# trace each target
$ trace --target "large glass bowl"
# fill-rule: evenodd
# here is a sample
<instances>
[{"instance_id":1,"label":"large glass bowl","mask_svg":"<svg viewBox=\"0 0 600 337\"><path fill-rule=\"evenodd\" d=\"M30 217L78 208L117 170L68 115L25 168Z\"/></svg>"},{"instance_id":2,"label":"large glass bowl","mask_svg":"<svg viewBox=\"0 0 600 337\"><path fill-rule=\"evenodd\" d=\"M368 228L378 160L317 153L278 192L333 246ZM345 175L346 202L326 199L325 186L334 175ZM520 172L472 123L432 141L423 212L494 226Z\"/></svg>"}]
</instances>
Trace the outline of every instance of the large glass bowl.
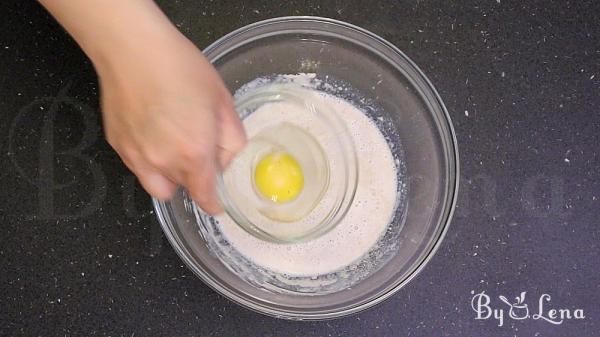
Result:
<instances>
[{"instance_id":1,"label":"large glass bowl","mask_svg":"<svg viewBox=\"0 0 600 337\"><path fill-rule=\"evenodd\" d=\"M222 262L207 236L206 228L211 226L210 221L203 217L197 218L184 190L180 191L172 200L165 202L154 201L156 212L165 233L175 250L192 271L207 284L220 293L243 306L271 316L292 319L324 319L344 316L370 307L388 298L414 277L423 267L435 252L448 227L456 200L459 166L456 140L450 119L442 101L431 83L414 63L393 45L372 33L347 23L316 17L282 17L255 23L232 32L209 46L204 52L218 70L232 92L256 78L277 74L315 73L320 77L348 84L357 92L344 98L358 102L371 102L375 109L364 111L372 118L388 121L380 127L393 144L393 151L399 160L399 182L402 186L397 208L390 225L380 241L393 249L388 249L386 254L371 254L379 260L377 267L356 278L356 282L336 290L313 293L288 291L279 292L241 278Z\"/></svg>"}]
</instances>

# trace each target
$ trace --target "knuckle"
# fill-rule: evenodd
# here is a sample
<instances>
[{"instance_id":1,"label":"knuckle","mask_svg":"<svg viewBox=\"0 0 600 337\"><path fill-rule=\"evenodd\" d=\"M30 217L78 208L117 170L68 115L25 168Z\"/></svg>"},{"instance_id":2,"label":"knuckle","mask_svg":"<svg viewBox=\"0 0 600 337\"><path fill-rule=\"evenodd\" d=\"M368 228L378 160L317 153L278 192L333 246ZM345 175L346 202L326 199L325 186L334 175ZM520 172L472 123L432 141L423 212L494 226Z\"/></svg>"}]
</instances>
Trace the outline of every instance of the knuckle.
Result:
<instances>
[{"instance_id":1,"label":"knuckle","mask_svg":"<svg viewBox=\"0 0 600 337\"><path fill-rule=\"evenodd\" d=\"M162 168L167 167L169 161L167 157L161 153L159 153L155 151L144 151L144 156L147 162L152 166L156 168Z\"/></svg>"},{"instance_id":2,"label":"knuckle","mask_svg":"<svg viewBox=\"0 0 600 337\"><path fill-rule=\"evenodd\" d=\"M201 160L207 156L207 151L205 147L197 145L182 145L180 148L180 154L182 158L187 162L196 163Z\"/></svg>"}]
</instances>

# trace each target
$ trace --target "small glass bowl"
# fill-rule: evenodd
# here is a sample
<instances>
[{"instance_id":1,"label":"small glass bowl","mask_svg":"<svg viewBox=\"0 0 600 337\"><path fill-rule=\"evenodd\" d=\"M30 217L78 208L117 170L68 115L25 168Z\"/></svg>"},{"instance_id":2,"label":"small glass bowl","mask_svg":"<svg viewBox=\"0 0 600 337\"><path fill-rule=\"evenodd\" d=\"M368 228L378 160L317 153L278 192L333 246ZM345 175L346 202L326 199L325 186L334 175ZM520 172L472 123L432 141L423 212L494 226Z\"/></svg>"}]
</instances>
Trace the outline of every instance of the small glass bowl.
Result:
<instances>
[{"instance_id":1,"label":"small glass bowl","mask_svg":"<svg viewBox=\"0 0 600 337\"><path fill-rule=\"evenodd\" d=\"M263 199L255 193L252 179L246 176L252 176L252 158L255 144L262 144L268 141L259 135L250 138L245 150L236 157L228 170L217 176L217 189L222 204L227 214L242 228L248 233L262 240L278 243L296 243L317 238L331 230L343 219L352 203L356 191L358 175L358 165L353 140L344 124L335 113L323 110L316 102L319 98L317 92L292 83L279 83L276 78L272 84L266 84L245 92L236 98L236 109L242 118L248 117L255 111L267 105L285 104L280 108L298 107L293 110L308 116L311 125L297 125L297 136L286 139L290 147L305 154L298 159L306 159L303 169L307 178L320 175L320 179L308 180L299 196L291 202L278 204ZM335 140L325 149L318 141L324 137ZM294 116L290 115L288 134L293 134ZM244 164L243 168L231 172L231 167ZM329 184L330 177L335 177L336 184ZM267 216L265 210L277 216ZM286 145L272 144L280 148ZM273 128L266 126L263 130Z\"/></svg>"}]
</instances>

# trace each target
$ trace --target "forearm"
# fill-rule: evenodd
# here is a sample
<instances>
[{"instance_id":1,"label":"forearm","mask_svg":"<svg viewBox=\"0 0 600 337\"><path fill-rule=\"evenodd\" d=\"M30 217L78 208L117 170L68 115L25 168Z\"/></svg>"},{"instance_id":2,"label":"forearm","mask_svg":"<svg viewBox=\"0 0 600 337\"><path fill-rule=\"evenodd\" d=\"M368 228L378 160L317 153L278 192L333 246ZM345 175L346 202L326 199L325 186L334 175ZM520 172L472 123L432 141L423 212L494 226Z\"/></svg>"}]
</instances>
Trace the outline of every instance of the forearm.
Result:
<instances>
[{"instance_id":1,"label":"forearm","mask_svg":"<svg viewBox=\"0 0 600 337\"><path fill-rule=\"evenodd\" d=\"M125 55L136 54L128 52L133 50L141 52L150 53L154 47L160 47L162 41L166 41L181 36L152 0L39 0L74 38L96 65L103 63L108 56L118 54Z\"/></svg>"}]
</instances>

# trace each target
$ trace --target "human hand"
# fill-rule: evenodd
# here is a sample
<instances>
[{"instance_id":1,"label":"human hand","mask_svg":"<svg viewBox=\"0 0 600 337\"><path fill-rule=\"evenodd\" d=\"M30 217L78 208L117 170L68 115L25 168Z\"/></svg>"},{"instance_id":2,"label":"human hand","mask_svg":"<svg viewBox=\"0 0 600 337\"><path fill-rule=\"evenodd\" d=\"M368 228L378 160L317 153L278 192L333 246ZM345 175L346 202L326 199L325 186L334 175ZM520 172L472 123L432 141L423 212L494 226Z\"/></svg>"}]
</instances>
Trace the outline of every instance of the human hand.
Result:
<instances>
[{"instance_id":1,"label":"human hand","mask_svg":"<svg viewBox=\"0 0 600 337\"><path fill-rule=\"evenodd\" d=\"M160 41L149 50L138 51L134 48L117 53L114 57L109 56L103 64L97 66L101 83L103 118L107 140L118 153L128 167L138 178L143 187L153 196L160 199L171 198L177 184L184 186L202 209L210 213L218 213L221 209L216 193L216 172L226 167L235 154L244 146L246 139L242 125L234 109L231 96L215 70L196 47L178 33L169 39Z\"/></svg>"},{"instance_id":2,"label":"human hand","mask_svg":"<svg viewBox=\"0 0 600 337\"><path fill-rule=\"evenodd\" d=\"M173 26L152 0L88 0L82 1L60 0L39 0L54 15L76 40L93 62L100 79L104 126L107 139L126 164L136 175L145 189L154 197L164 199L171 197L177 184L186 187L193 199L208 213L218 213L221 209L215 189L217 171L224 169L235 154L244 146L246 139L242 125L234 109L231 96L216 71L197 48Z\"/></svg>"}]
</instances>

